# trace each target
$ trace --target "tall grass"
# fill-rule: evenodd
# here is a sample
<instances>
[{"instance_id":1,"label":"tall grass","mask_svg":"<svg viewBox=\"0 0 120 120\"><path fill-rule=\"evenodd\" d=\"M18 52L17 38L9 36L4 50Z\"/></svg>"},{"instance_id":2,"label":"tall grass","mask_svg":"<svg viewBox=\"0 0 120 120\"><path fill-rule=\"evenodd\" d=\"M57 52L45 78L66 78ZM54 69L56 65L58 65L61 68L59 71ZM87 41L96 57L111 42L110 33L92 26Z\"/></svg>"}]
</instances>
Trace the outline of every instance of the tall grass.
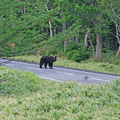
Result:
<instances>
[{"instance_id":1,"label":"tall grass","mask_svg":"<svg viewBox=\"0 0 120 120\"><path fill-rule=\"evenodd\" d=\"M117 80L111 83L94 85L89 85L79 84L75 82L71 82L67 83L67 82L60 83L56 82L52 82L36 77L33 73L27 72L22 73L22 72L10 69L8 69L4 67L0 67L0 120L119 120L120 116L120 80ZM20 91L16 91L16 89L18 90Z\"/></svg>"}]
</instances>

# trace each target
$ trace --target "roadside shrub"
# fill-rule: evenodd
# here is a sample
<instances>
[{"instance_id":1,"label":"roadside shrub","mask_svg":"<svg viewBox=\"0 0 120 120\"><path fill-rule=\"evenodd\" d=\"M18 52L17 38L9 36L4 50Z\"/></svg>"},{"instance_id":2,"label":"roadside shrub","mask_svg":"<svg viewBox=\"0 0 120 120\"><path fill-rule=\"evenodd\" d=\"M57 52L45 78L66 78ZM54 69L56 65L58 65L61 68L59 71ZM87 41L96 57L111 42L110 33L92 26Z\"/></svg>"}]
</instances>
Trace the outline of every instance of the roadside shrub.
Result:
<instances>
[{"instance_id":1,"label":"roadside shrub","mask_svg":"<svg viewBox=\"0 0 120 120\"><path fill-rule=\"evenodd\" d=\"M66 50L66 54L68 59L78 62L80 62L84 60L89 59L89 58L91 55L89 50L86 50L78 44L71 44L70 46L69 44Z\"/></svg>"},{"instance_id":2,"label":"roadside shrub","mask_svg":"<svg viewBox=\"0 0 120 120\"><path fill-rule=\"evenodd\" d=\"M107 48L103 48L102 51L104 53L108 53L110 50Z\"/></svg>"},{"instance_id":3,"label":"roadside shrub","mask_svg":"<svg viewBox=\"0 0 120 120\"><path fill-rule=\"evenodd\" d=\"M52 44L46 45L42 47L40 51L41 55L49 55L47 56L51 55L55 55L59 53L63 52L63 46L62 48L63 44L57 43L58 44L54 43Z\"/></svg>"},{"instance_id":4,"label":"roadside shrub","mask_svg":"<svg viewBox=\"0 0 120 120\"><path fill-rule=\"evenodd\" d=\"M80 46L80 44L69 44L66 49L66 50L64 51L69 52L73 50L79 50Z\"/></svg>"},{"instance_id":5,"label":"roadside shrub","mask_svg":"<svg viewBox=\"0 0 120 120\"><path fill-rule=\"evenodd\" d=\"M78 50L73 50L67 53L67 58L74 61L79 62L80 62L89 58L89 53L85 52L82 52Z\"/></svg>"},{"instance_id":6,"label":"roadside shrub","mask_svg":"<svg viewBox=\"0 0 120 120\"><path fill-rule=\"evenodd\" d=\"M116 57L116 52L114 51L109 51L111 50L107 51L105 54L104 52L102 56L103 60L101 61L106 62L108 62L112 64L119 65L120 63L120 55Z\"/></svg>"}]
</instances>

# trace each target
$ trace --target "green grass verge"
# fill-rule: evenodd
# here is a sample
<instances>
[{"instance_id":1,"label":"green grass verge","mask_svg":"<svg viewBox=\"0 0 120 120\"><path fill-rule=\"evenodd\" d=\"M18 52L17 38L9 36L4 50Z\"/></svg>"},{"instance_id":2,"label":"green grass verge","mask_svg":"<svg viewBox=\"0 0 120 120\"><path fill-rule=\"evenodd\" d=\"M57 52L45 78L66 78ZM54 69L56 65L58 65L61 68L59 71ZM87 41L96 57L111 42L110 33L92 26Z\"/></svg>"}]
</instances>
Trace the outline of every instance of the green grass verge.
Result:
<instances>
[{"instance_id":1,"label":"green grass verge","mask_svg":"<svg viewBox=\"0 0 120 120\"><path fill-rule=\"evenodd\" d=\"M10 69L8 69L4 67L0 67L0 120L119 120L120 116L120 80L117 80L111 83L104 84L90 85L79 84L75 82L71 82L69 83L65 82L61 83L41 79L34 75L33 73L27 72L22 73L22 72Z\"/></svg>"},{"instance_id":2,"label":"green grass verge","mask_svg":"<svg viewBox=\"0 0 120 120\"><path fill-rule=\"evenodd\" d=\"M111 73L120 75L120 65L119 61L120 61L118 57L118 59L113 57L110 60L110 56L107 56L105 60L97 60L93 59L93 58L79 63L69 60L68 60L64 57L58 57L56 63L55 61L54 65L67 67L80 69L89 70L100 72ZM30 56L22 56L10 57L13 59L27 61L32 62L39 63L40 59L40 56L28 55Z\"/></svg>"},{"instance_id":3,"label":"green grass verge","mask_svg":"<svg viewBox=\"0 0 120 120\"><path fill-rule=\"evenodd\" d=\"M17 71L13 69L7 69L4 67L0 67L0 92L4 94L8 94L17 95L21 96L20 95L29 94L33 92L36 92L39 88L39 77L38 77L33 73L28 72L30 71L25 71L24 73L20 71Z\"/></svg>"}]
</instances>

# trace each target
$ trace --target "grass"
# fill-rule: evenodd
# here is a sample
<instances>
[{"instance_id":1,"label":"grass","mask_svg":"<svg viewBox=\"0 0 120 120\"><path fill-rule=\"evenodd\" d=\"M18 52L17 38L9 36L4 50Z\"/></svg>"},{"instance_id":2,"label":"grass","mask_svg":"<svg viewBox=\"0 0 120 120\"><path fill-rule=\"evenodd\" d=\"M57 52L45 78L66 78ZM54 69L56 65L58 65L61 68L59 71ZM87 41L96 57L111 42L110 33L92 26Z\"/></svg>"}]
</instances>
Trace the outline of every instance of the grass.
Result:
<instances>
[{"instance_id":1,"label":"grass","mask_svg":"<svg viewBox=\"0 0 120 120\"><path fill-rule=\"evenodd\" d=\"M120 118L120 81L119 79L111 83L104 84L90 85L79 84L73 81L68 83L66 82L61 83L57 82L49 81L42 79L39 78L32 73L26 71L24 73L16 70L10 69L4 67L0 67L0 120L119 120Z\"/></svg>"},{"instance_id":2,"label":"grass","mask_svg":"<svg viewBox=\"0 0 120 120\"><path fill-rule=\"evenodd\" d=\"M120 75L120 60L119 56L118 58L114 58L116 57L110 54L106 55L108 56L104 55L102 60L97 60L93 58L90 59L79 63L69 60L68 60L64 57L58 57L56 62L53 64L57 66L62 66L67 67L81 69L95 71L100 72L111 73ZM22 56L10 57L13 59L27 61L32 62L39 63L40 59L40 56L30 55L28 56Z\"/></svg>"}]
</instances>

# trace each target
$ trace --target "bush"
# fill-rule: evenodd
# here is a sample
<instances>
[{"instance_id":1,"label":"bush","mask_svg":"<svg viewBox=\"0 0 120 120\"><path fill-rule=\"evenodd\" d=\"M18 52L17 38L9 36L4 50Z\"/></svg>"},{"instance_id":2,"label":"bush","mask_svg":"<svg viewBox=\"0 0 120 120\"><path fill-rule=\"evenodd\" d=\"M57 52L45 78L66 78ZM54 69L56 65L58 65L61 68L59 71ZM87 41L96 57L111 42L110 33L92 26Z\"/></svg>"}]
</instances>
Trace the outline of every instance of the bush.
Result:
<instances>
[{"instance_id":1,"label":"bush","mask_svg":"<svg viewBox=\"0 0 120 120\"><path fill-rule=\"evenodd\" d=\"M83 52L76 50L74 50L67 53L67 58L74 61L79 62L80 62L89 58L89 53L87 52Z\"/></svg>"},{"instance_id":2,"label":"bush","mask_svg":"<svg viewBox=\"0 0 120 120\"><path fill-rule=\"evenodd\" d=\"M69 44L67 47L65 53L66 51L66 53L71 51L74 50L79 50L80 46L80 44Z\"/></svg>"},{"instance_id":3,"label":"bush","mask_svg":"<svg viewBox=\"0 0 120 120\"><path fill-rule=\"evenodd\" d=\"M108 62L112 64L119 65L120 63L120 54L117 58L116 56L116 52L114 51L110 51L110 49L107 53L103 53L102 57L104 62Z\"/></svg>"},{"instance_id":4,"label":"bush","mask_svg":"<svg viewBox=\"0 0 120 120\"><path fill-rule=\"evenodd\" d=\"M49 55L47 56L54 55L55 55L61 52L62 50L63 52L62 46L60 45L53 44L51 45L47 45L42 47L40 51L40 52L42 56L45 55Z\"/></svg>"},{"instance_id":5,"label":"bush","mask_svg":"<svg viewBox=\"0 0 120 120\"><path fill-rule=\"evenodd\" d=\"M91 55L89 50L85 50L84 48L77 44L72 44L68 46L66 50L66 54L68 59L78 62L80 62L84 60L89 59L90 55Z\"/></svg>"}]
</instances>

